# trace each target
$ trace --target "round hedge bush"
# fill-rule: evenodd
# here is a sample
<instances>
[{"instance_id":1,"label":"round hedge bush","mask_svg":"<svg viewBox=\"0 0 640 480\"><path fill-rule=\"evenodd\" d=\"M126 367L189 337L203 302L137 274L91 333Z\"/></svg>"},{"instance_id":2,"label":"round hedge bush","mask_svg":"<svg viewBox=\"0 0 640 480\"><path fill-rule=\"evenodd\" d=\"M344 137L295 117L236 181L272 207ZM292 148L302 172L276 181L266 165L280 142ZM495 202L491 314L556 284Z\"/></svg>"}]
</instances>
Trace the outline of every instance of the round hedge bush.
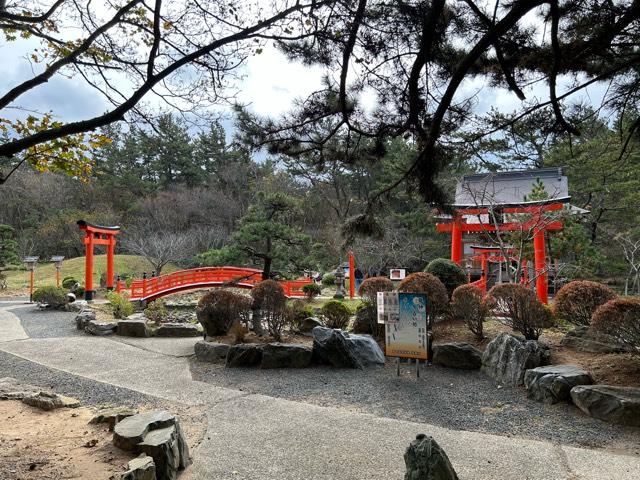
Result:
<instances>
[{"instance_id":1,"label":"round hedge bush","mask_svg":"<svg viewBox=\"0 0 640 480\"><path fill-rule=\"evenodd\" d=\"M358 292L363 301L372 304L376 304L377 300L377 292L393 291L393 283L389 278L380 276L378 277L371 277L364 280L360 286Z\"/></svg>"},{"instance_id":2,"label":"round hedge bush","mask_svg":"<svg viewBox=\"0 0 640 480\"><path fill-rule=\"evenodd\" d=\"M321 309L321 314L325 321L325 325L330 328L344 329L348 324L351 314L351 310L341 302L336 300L331 300L323 305Z\"/></svg>"},{"instance_id":3,"label":"round hedge bush","mask_svg":"<svg viewBox=\"0 0 640 480\"><path fill-rule=\"evenodd\" d=\"M327 273L323 275L322 280L322 285L325 286L331 286L335 285L335 275L330 273Z\"/></svg>"},{"instance_id":4,"label":"round hedge bush","mask_svg":"<svg viewBox=\"0 0 640 480\"><path fill-rule=\"evenodd\" d=\"M215 289L208 292L200 299L196 308L196 313L198 321L200 322L208 336L226 335L233 324L237 322L247 322L252 301L250 297L229 290L219 289Z\"/></svg>"},{"instance_id":5,"label":"round hedge bush","mask_svg":"<svg viewBox=\"0 0 640 480\"><path fill-rule=\"evenodd\" d=\"M458 287L453 291L451 302L451 314L454 319L464 322L468 329L479 339L483 339L483 325L485 320L489 313L488 305L484 300L484 294L477 286L470 284L466 284Z\"/></svg>"},{"instance_id":6,"label":"round hedge bush","mask_svg":"<svg viewBox=\"0 0 640 480\"><path fill-rule=\"evenodd\" d=\"M427 315L430 322L435 321L436 317L446 312L448 307L448 301L449 299L446 288L442 282L435 276L429 273L423 272L409 274L398 286L398 292L419 293L425 293L427 297Z\"/></svg>"},{"instance_id":7,"label":"round hedge bush","mask_svg":"<svg viewBox=\"0 0 640 480\"><path fill-rule=\"evenodd\" d=\"M64 308L67 302L66 296L67 292L63 288L59 288L54 286L44 286L35 290L32 298L34 302L41 304L45 304L52 308L57 309Z\"/></svg>"},{"instance_id":8,"label":"round hedge bush","mask_svg":"<svg viewBox=\"0 0 640 480\"><path fill-rule=\"evenodd\" d=\"M430 273L438 278L445 286L450 297L454 290L458 287L467 283L467 276L463 268L456 263L448 259L438 258L430 262L425 269L425 272Z\"/></svg>"},{"instance_id":9,"label":"round hedge bush","mask_svg":"<svg viewBox=\"0 0 640 480\"><path fill-rule=\"evenodd\" d=\"M312 283L302 286L302 290L305 295L308 299L312 299L321 294L322 289L321 286L316 283Z\"/></svg>"},{"instance_id":10,"label":"round hedge bush","mask_svg":"<svg viewBox=\"0 0 640 480\"><path fill-rule=\"evenodd\" d=\"M558 292L554 299L554 314L559 318L576 325L589 325L594 312L602 305L618 296L611 288L596 282L588 281L572 281L561 288Z\"/></svg>"},{"instance_id":11,"label":"round hedge bush","mask_svg":"<svg viewBox=\"0 0 640 480\"><path fill-rule=\"evenodd\" d=\"M278 282L274 280L263 280L254 286L251 291L251 296L254 301L254 307L263 310L275 311L284 308L287 299L282 285Z\"/></svg>"},{"instance_id":12,"label":"round hedge bush","mask_svg":"<svg viewBox=\"0 0 640 480\"><path fill-rule=\"evenodd\" d=\"M640 354L640 298L634 297L620 297L609 301L597 308L593 315L590 327L596 331L611 335L624 344L630 346L636 353Z\"/></svg>"}]
</instances>

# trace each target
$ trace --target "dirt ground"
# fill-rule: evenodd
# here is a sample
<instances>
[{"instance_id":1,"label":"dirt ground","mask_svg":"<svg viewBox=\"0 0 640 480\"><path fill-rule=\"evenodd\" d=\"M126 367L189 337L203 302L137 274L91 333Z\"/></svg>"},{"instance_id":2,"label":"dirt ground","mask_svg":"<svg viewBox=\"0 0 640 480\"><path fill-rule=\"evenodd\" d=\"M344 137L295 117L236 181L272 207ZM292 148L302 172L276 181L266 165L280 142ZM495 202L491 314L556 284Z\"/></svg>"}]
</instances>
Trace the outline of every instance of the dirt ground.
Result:
<instances>
[{"instance_id":1,"label":"dirt ground","mask_svg":"<svg viewBox=\"0 0 640 480\"><path fill-rule=\"evenodd\" d=\"M581 352L559 345L567 330L559 328L546 329L539 339L551 346L551 364L571 364L576 365L590 372L597 384L640 387L640 356L628 354L601 354ZM462 322L447 322L437 325L435 329L435 343L453 341L470 343L482 349L501 332L511 332L510 328L495 320L485 322L484 329L485 339L478 341Z\"/></svg>"},{"instance_id":2,"label":"dirt ground","mask_svg":"<svg viewBox=\"0 0 640 480\"><path fill-rule=\"evenodd\" d=\"M108 431L108 424L93 425L88 423L94 411L84 407L73 409L62 409L46 412L26 405L19 401L0 401L0 480L45 480L78 479L106 480L119 479L121 474L128 468L126 463L136 456L112 446L112 433ZM198 410L186 408L181 409L169 408L170 412L178 414L190 448L194 448L202 439L205 424Z\"/></svg>"}]
</instances>

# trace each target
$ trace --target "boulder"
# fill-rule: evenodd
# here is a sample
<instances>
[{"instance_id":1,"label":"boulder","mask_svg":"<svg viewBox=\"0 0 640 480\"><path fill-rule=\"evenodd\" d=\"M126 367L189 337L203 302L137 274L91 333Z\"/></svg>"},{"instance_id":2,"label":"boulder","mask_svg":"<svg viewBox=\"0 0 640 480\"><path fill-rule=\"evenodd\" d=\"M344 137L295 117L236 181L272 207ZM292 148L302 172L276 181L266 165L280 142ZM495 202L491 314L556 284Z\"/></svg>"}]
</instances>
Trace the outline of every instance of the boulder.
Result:
<instances>
[{"instance_id":1,"label":"boulder","mask_svg":"<svg viewBox=\"0 0 640 480\"><path fill-rule=\"evenodd\" d=\"M433 363L446 367L451 368L471 370L480 368L482 364L482 352L473 346L467 343L443 343L434 345L433 350Z\"/></svg>"},{"instance_id":2,"label":"boulder","mask_svg":"<svg viewBox=\"0 0 640 480\"><path fill-rule=\"evenodd\" d=\"M152 457L150 457L145 454L141 454L140 456L128 462L128 470L121 476L121 480L156 480L156 471L155 464Z\"/></svg>"},{"instance_id":3,"label":"boulder","mask_svg":"<svg viewBox=\"0 0 640 480\"><path fill-rule=\"evenodd\" d=\"M640 388L602 385L582 385L572 388L570 393L574 404L584 412L593 417L609 422L623 425L640 426Z\"/></svg>"},{"instance_id":4,"label":"boulder","mask_svg":"<svg viewBox=\"0 0 640 480\"><path fill-rule=\"evenodd\" d=\"M90 334L99 336L110 335L115 333L117 328L117 323L107 322L101 322L97 320L90 320L85 327L85 332Z\"/></svg>"},{"instance_id":5,"label":"boulder","mask_svg":"<svg viewBox=\"0 0 640 480\"><path fill-rule=\"evenodd\" d=\"M524 378L524 384L527 391L527 396L531 399L549 404L553 404L563 401L571 401L570 392L573 387L580 385L589 385L593 383L593 380L589 373L573 365L553 365L526 370Z\"/></svg>"},{"instance_id":6,"label":"boulder","mask_svg":"<svg viewBox=\"0 0 640 480\"><path fill-rule=\"evenodd\" d=\"M76 408L81 404L77 399L54 393L42 391L22 398L22 402L28 405L47 411L53 410L59 408Z\"/></svg>"},{"instance_id":7,"label":"boulder","mask_svg":"<svg viewBox=\"0 0 640 480\"><path fill-rule=\"evenodd\" d=\"M126 407L115 407L111 408L103 409L95 413L89 422L91 424L108 423L110 431L113 431L116 424L125 418L138 414L136 410Z\"/></svg>"},{"instance_id":8,"label":"boulder","mask_svg":"<svg viewBox=\"0 0 640 480\"><path fill-rule=\"evenodd\" d=\"M367 366L378 365L384 365L385 359L383 352L372 337L363 335L353 335L338 329L332 329L324 327L315 327L312 332L314 340L313 345L313 354L314 358L317 362L331 365L335 367L344 368L363 368Z\"/></svg>"},{"instance_id":9,"label":"boulder","mask_svg":"<svg viewBox=\"0 0 640 480\"><path fill-rule=\"evenodd\" d=\"M307 333L312 332L313 329L318 326L323 326L323 324L318 318L312 317L308 317L303 320L299 330L303 333Z\"/></svg>"},{"instance_id":10,"label":"boulder","mask_svg":"<svg viewBox=\"0 0 640 480\"><path fill-rule=\"evenodd\" d=\"M121 336L136 337L147 337L149 334L147 327L147 322L142 319L139 320L126 318L126 319L118 321L117 326L117 334Z\"/></svg>"},{"instance_id":11,"label":"boulder","mask_svg":"<svg viewBox=\"0 0 640 480\"><path fill-rule=\"evenodd\" d=\"M588 326L578 326L573 330L568 332L561 341L561 345L573 349L577 351L593 353L621 353L632 352L633 349L621 342L613 336L603 333L590 330Z\"/></svg>"},{"instance_id":12,"label":"boulder","mask_svg":"<svg viewBox=\"0 0 640 480\"><path fill-rule=\"evenodd\" d=\"M83 300L77 300L75 293L68 293L67 296L67 302L65 309L70 312L74 312L79 313L85 310L89 309L87 301ZM73 295L74 301L68 301L71 297L68 295Z\"/></svg>"},{"instance_id":13,"label":"boulder","mask_svg":"<svg viewBox=\"0 0 640 480\"><path fill-rule=\"evenodd\" d=\"M531 369L548 364L550 356L549 347L541 342L530 340L525 340L519 337L503 332L488 344L482 355L482 371L501 383L514 386L523 385L525 371Z\"/></svg>"},{"instance_id":14,"label":"boulder","mask_svg":"<svg viewBox=\"0 0 640 480\"><path fill-rule=\"evenodd\" d=\"M78 330L84 330L87 325L89 321L96 321L96 315L93 310L87 309L89 310L82 310L75 318L76 326Z\"/></svg>"},{"instance_id":15,"label":"boulder","mask_svg":"<svg viewBox=\"0 0 640 480\"><path fill-rule=\"evenodd\" d=\"M155 332L156 336L163 337L193 337L201 335L201 331L196 324L186 323L179 323L167 322L160 325Z\"/></svg>"},{"instance_id":16,"label":"boulder","mask_svg":"<svg viewBox=\"0 0 640 480\"><path fill-rule=\"evenodd\" d=\"M433 438L423 434L419 434L406 450L404 456L406 470L404 480L458 480L458 477L445 452Z\"/></svg>"},{"instance_id":17,"label":"boulder","mask_svg":"<svg viewBox=\"0 0 640 480\"><path fill-rule=\"evenodd\" d=\"M34 395L42 391L42 388L32 385L23 383L11 377L0 378L0 400L20 400L28 396Z\"/></svg>"},{"instance_id":18,"label":"boulder","mask_svg":"<svg viewBox=\"0 0 640 480\"><path fill-rule=\"evenodd\" d=\"M296 344L271 343L264 346L262 350L262 355L261 368L265 369L276 368L304 368L310 366L312 358L312 348L304 345Z\"/></svg>"},{"instance_id":19,"label":"boulder","mask_svg":"<svg viewBox=\"0 0 640 480\"><path fill-rule=\"evenodd\" d=\"M261 364L262 358L262 351L263 345L259 344L240 344L236 345L230 346L226 359L226 367L232 368L241 367L255 367Z\"/></svg>"},{"instance_id":20,"label":"boulder","mask_svg":"<svg viewBox=\"0 0 640 480\"><path fill-rule=\"evenodd\" d=\"M166 411L160 410L155 410L128 417L117 423L114 429L113 444L119 448L136 453L144 453L152 457L155 466L157 480L175 480L178 470L186 468L190 463L189 450L178 420L175 416Z\"/></svg>"},{"instance_id":21,"label":"boulder","mask_svg":"<svg viewBox=\"0 0 640 480\"><path fill-rule=\"evenodd\" d=\"M228 344L219 343L203 341L198 341L195 345L194 349L196 358L200 361L214 363L225 361L230 347Z\"/></svg>"}]
</instances>

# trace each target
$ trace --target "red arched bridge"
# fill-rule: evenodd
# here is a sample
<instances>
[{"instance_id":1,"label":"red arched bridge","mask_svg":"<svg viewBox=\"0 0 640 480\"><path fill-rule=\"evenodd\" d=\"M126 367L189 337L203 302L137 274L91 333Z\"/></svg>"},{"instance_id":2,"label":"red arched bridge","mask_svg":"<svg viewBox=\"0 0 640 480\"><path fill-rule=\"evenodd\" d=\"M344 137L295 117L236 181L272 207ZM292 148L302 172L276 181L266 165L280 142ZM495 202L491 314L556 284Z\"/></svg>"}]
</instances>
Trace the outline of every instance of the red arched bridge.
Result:
<instances>
[{"instance_id":1,"label":"red arched bridge","mask_svg":"<svg viewBox=\"0 0 640 480\"><path fill-rule=\"evenodd\" d=\"M132 281L129 287L121 280L116 283L116 292L128 293L130 301L150 301L164 296L183 291L222 285L237 288L252 288L262 280L262 271L257 269L224 266L226 267L210 267L182 270L159 276ZM278 281L282 286L287 297L304 297L303 286L312 283L312 279L306 279Z\"/></svg>"}]
</instances>

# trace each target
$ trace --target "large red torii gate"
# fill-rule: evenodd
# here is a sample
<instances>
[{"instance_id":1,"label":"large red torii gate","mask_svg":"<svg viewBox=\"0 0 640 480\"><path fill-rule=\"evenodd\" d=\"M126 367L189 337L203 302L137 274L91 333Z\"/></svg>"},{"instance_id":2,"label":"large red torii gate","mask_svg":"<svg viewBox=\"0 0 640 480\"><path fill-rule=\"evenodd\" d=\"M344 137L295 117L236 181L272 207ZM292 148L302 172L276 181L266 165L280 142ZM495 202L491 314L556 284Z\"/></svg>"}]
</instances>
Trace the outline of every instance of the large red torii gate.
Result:
<instances>
[{"instance_id":1,"label":"large red torii gate","mask_svg":"<svg viewBox=\"0 0 640 480\"><path fill-rule=\"evenodd\" d=\"M94 246L99 245L106 246L107 261L106 286L108 290L114 290L114 257L116 241L115 236L120 233L120 227L116 226L112 227L93 225L83 220L78 220L77 224L81 230L85 231L85 236L83 240L85 247L85 300L92 300L94 296L95 291L93 287L93 272Z\"/></svg>"}]
</instances>

